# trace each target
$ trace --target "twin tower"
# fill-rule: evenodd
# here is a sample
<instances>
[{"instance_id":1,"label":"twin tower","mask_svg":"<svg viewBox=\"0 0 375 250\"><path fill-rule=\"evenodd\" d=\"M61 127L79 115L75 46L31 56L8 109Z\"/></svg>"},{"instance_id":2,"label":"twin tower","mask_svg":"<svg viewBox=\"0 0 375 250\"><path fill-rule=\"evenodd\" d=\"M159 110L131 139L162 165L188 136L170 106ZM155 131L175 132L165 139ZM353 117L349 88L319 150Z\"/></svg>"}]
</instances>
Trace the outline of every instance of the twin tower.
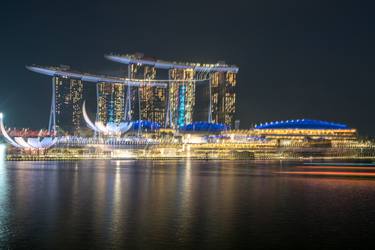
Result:
<instances>
[{"instance_id":1,"label":"twin tower","mask_svg":"<svg viewBox=\"0 0 375 250\"><path fill-rule=\"evenodd\" d=\"M121 77L97 75L73 71L67 66L54 67L28 66L29 70L52 77L52 96L49 131L61 131L69 133L74 133L85 127L82 117L82 107L84 100L84 84L95 83L97 103L96 108L96 121L119 124L124 121L133 121L144 120L158 123L163 127L176 129L197 121L204 121L212 123L222 123L230 126L234 125L236 95L235 90L238 67L221 62L213 64L170 62L144 56L142 53L124 55L110 54L104 56L109 60L127 65Z\"/></svg>"}]
</instances>

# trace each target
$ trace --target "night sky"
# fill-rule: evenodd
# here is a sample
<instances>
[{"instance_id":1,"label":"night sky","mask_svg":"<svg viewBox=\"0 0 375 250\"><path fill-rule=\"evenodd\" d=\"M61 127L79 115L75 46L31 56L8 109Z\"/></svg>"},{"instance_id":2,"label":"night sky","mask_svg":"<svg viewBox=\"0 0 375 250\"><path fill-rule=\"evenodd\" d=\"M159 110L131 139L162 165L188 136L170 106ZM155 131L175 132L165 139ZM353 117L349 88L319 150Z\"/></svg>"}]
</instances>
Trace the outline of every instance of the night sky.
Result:
<instances>
[{"instance_id":1,"label":"night sky","mask_svg":"<svg viewBox=\"0 0 375 250\"><path fill-rule=\"evenodd\" d=\"M374 109L375 77L374 70L375 50L374 7L364 1L287 1L189 1L15 1L1 1L0 12L0 51L0 110L5 113L7 126L46 128L48 123L51 87L50 78L27 71L25 65L35 64L46 65L66 64L77 70L102 73L118 72L123 66L104 59L103 55L110 52L129 53L140 52L162 59L169 60L214 63L220 60L239 66L237 109L242 128L247 128L252 124L269 121L304 118L342 122L359 129L360 134L375 136L375 120Z\"/></svg>"}]
</instances>

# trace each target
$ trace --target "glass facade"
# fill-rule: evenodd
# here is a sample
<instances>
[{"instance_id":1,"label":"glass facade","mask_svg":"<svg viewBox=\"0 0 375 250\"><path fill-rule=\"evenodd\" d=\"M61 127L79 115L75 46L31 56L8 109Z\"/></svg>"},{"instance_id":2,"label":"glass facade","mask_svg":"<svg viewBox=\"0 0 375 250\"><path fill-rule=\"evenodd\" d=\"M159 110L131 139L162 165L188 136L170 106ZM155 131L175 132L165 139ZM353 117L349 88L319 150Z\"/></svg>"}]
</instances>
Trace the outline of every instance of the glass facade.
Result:
<instances>
[{"instance_id":1,"label":"glass facade","mask_svg":"<svg viewBox=\"0 0 375 250\"><path fill-rule=\"evenodd\" d=\"M97 116L96 120L104 123L105 124L108 122L113 122L117 124L124 120L125 104L125 85L118 83L97 83Z\"/></svg>"},{"instance_id":2,"label":"glass facade","mask_svg":"<svg viewBox=\"0 0 375 250\"><path fill-rule=\"evenodd\" d=\"M53 77L53 81L55 93L55 110L54 110L56 117L56 128L60 131L71 133L75 133L82 127L83 121L82 111L83 97L83 84L81 80L61 77Z\"/></svg>"},{"instance_id":3,"label":"glass facade","mask_svg":"<svg viewBox=\"0 0 375 250\"><path fill-rule=\"evenodd\" d=\"M146 57L142 53L130 56L125 56L123 63L127 64L127 75L122 77L113 77L97 76L85 73L69 72L69 67L50 67L46 68L30 67L33 71L54 76L54 91L56 98L51 108L57 112L51 112L49 130L52 124L62 129L69 131L81 128L83 95L83 85L82 80L96 83L97 107L96 121L118 123L125 121L145 120L158 123L163 127L178 128L194 122L203 121L223 124L234 127L236 107L236 79L238 68L221 62L214 64L184 63L168 62ZM133 86L126 86L127 79L133 80Z\"/></svg>"},{"instance_id":4,"label":"glass facade","mask_svg":"<svg viewBox=\"0 0 375 250\"><path fill-rule=\"evenodd\" d=\"M169 69L169 79L171 80L169 88L169 107L171 116L170 119L170 123L171 127L175 128L180 127L193 122L193 114L195 103L195 92L194 73L195 73L193 69Z\"/></svg>"},{"instance_id":5,"label":"glass facade","mask_svg":"<svg viewBox=\"0 0 375 250\"><path fill-rule=\"evenodd\" d=\"M131 107L132 116L133 120L144 120L156 122L164 126L165 122L166 108L167 101L166 96L166 89L159 87L152 87L148 85L146 80L146 84L140 86L139 88L135 87L131 87ZM136 79L151 80L156 79L157 72L155 68L150 66L143 65L131 64L129 66L130 74L128 74L131 79Z\"/></svg>"},{"instance_id":6,"label":"glass facade","mask_svg":"<svg viewBox=\"0 0 375 250\"><path fill-rule=\"evenodd\" d=\"M211 90L211 103L212 121L216 123L223 123L229 126L234 126L235 115L236 109L235 105L236 101L236 95L235 91L236 83L236 73L232 72L215 72L211 74L211 78L210 82Z\"/></svg>"}]
</instances>

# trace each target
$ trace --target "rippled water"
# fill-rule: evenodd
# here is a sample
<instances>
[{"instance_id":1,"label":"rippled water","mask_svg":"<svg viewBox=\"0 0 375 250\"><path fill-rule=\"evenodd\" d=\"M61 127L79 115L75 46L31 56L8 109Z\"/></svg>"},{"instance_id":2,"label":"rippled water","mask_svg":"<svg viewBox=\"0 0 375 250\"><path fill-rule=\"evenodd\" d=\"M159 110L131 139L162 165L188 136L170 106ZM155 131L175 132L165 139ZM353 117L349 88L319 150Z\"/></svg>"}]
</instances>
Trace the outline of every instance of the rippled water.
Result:
<instances>
[{"instance_id":1,"label":"rippled water","mask_svg":"<svg viewBox=\"0 0 375 250\"><path fill-rule=\"evenodd\" d=\"M274 172L293 169L292 165L278 162L214 161L97 161L67 162L0 162L0 246L5 249L148 249L205 248L214 249L261 248L265 249L295 247L312 248L345 246L345 248L362 246L368 240L372 240L375 220L375 179L291 176L274 174Z\"/></svg>"}]
</instances>

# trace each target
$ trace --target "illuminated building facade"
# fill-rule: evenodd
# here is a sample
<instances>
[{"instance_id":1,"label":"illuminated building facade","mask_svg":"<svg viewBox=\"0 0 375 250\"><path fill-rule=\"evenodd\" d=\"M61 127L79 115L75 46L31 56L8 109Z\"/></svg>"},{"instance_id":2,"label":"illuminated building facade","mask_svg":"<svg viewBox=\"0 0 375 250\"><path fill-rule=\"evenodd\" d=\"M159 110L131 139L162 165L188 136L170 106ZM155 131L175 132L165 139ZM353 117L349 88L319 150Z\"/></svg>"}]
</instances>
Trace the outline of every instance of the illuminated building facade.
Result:
<instances>
[{"instance_id":1,"label":"illuminated building facade","mask_svg":"<svg viewBox=\"0 0 375 250\"><path fill-rule=\"evenodd\" d=\"M193 122L193 115L195 103L195 92L194 73L195 73L193 69L169 69L169 79L171 80L169 88L169 116L170 114L169 120L171 127L176 128L181 127L185 125Z\"/></svg>"},{"instance_id":2,"label":"illuminated building facade","mask_svg":"<svg viewBox=\"0 0 375 250\"><path fill-rule=\"evenodd\" d=\"M166 95L167 89L162 87L157 87L146 84L142 84L138 87L129 87L130 98L128 105L131 107L129 111L132 118L132 120L138 120L151 121L156 122L164 126L165 122L166 110L167 102ZM148 65L136 64L128 64L128 75L129 79L140 79L145 81L150 80L150 81L156 79L157 72L156 68Z\"/></svg>"},{"instance_id":3,"label":"illuminated building facade","mask_svg":"<svg viewBox=\"0 0 375 250\"><path fill-rule=\"evenodd\" d=\"M151 72L155 69L163 69L168 71L168 88L164 95L162 90L153 92L152 97L158 97L156 102L151 106L151 99L139 98L144 100L142 103L141 113L146 113L141 117L146 117L150 120L157 121L157 117L164 118L161 123L165 122L166 127L178 128L196 121L205 121L217 123L222 123L234 127L236 94L235 95L236 77L239 68L233 65L228 65L223 62L212 64L186 63L170 62L146 57L142 54L118 55L106 55L106 59L128 65L129 78L134 78L137 76L132 72L136 72L141 68L152 68ZM149 115L149 107L153 107L154 115ZM152 93L153 86L142 92ZM148 79L146 75L138 74L143 79ZM143 94L146 98L151 95ZM166 113L164 117L162 110ZM132 96L137 96L135 92ZM198 87L197 82L200 83Z\"/></svg>"},{"instance_id":4,"label":"illuminated building facade","mask_svg":"<svg viewBox=\"0 0 375 250\"><path fill-rule=\"evenodd\" d=\"M234 126L236 107L235 108L236 100L236 95L235 90L236 84L236 80L237 72L213 72L210 79L211 95L211 118L213 122L218 123L223 123L229 126Z\"/></svg>"},{"instance_id":5,"label":"illuminated building facade","mask_svg":"<svg viewBox=\"0 0 375 250\"><path fill-rule=\"evenodd\" d=\"M84 101L83 98L83 83L96 83L97 103L97 116L95 120L106 126L108 123L112 126L124 124L122 121L130 121L129 117L132 106L127 104L127 100L125 100L125 91L128 92L133 88L138 89L141 87L152 87L164 89L167 88L167 84L157 80L131 79L130 78L98 75L70 70L69 66L50 67L33 65L25 67L34 72L52 77L52 94L51 109L48 130L50 133L61 132L68 132L71 134L80 128L83 120L83 113L82 109ZM129 102L131 105L131 100L129 97Z\"/></svg>"},{"instance_id":6,"label":"illuminated building facade","mask_svg":"<svg viewBox=\"0 0 375 250\"><path fill-rule=\"evenodd\" d=\"M148 57L141 54L131 55L105 55L107 59L127 65L127 75L122 77L102 76L72 71L68 68L60 67L49 67L31 66L26 68L38 73L70 79L76 79L80 84L84 81L97 83L97 111L96 120L105 123L110 122L119 123L123 121L134 121L139 120L157 122L163 127L178 129L193 122L204 121L211 123L221 123L233 127L234 121L236 96L235 91L238 67L221 62L214 64L184 63L163 61ZM51 112L50 124L54 124L54 116ZM163 75L164 80L157 78ZM75 125L78 119L74 118ZM52 125L48 128L53 131ZM79 108L75 113L81 112Z\"/></svg>"},{"instance_id":7,"label":"illuminated building facade","mask_svg":"<svg viewBox=\"0 0 375 250\"><path fill-rule=\"evenodd\" d=\"M108 83L102 82L97 84L97 116L96 121L99 121L105 124L111 122L118 124L124 120L125 108L125 85L120 83Z\"/></svg>"},{"instance_id":8,"label":"illuminated building facade","mask_svg":"<svg viewBox=\"0 0 375 250\"><path fill-rule=\"evenodd\" d=\"M307 157L340 158L361 159L368 156L375 160L375 143L357 138L357 130L342 124L316 120L302 119L270 122L258 125L248 130L233 129L236 97L235 91L238 68L221 63L213 64L198 64L170 62L125 56L111 56L111 60L117 61L128 65L128 77L120 77L97 75L72 71L66 67L27 66L29 70L52 77L52 96L50 120L48 132L26 133L8 133L3 124L3 118L0 112L0 128L5 140L19 150L14 159L29 159L23 157L25 152L33 157L35 152L40 159L84 159L88 157L95 159L99 156L108 159L123 157L149 158L158 157L175 157L207 159L299 159ZM89 119L83 97L83 82L95 83L97 93L97 116L95 122ZM74 133L83 127L82 120L95 133ZM161 74L158 69L164 69L166 77L162 80L158 80L156 74ZM60 131L77 136L65 136ZM198 117L196 108L202 107ZM39 150L43 150L47 154L39 154Z\"/></svg>"},{"instance_id":9,"label":"illuminated building facade","mask_svg":"<svg viewBox=\"0 0 375 250\"><path fill-rule=\"evenodd\" d=\"M307 142L311 143L324 141L329 142L336 143L352 141L357 139L357 133L356 129L351 128L344 124L317 120L303 119L297 119L295 120L279 121L263 123L254 127L254 129L246 130L234 130L222 132L225 134L236 140L247 140L252 139L271 140L287 144L294 143Z\"/></svg>"},{"instance_id":10,"label":"illuminated building facade","mask_svg":"<svg viewBox=\"0 0 375 250\"><path fill-rule=\"evenodd\" d=\"M54 76L52 79L53 88L55 99L53 104L54 108L53 112L55 113L55 123L56 129L61 131L72 133L77 132L81 128L83 123L82 111L83 97L83 84L81 80L77 79L61 77Z\"/></svg>"}]
</instances>

